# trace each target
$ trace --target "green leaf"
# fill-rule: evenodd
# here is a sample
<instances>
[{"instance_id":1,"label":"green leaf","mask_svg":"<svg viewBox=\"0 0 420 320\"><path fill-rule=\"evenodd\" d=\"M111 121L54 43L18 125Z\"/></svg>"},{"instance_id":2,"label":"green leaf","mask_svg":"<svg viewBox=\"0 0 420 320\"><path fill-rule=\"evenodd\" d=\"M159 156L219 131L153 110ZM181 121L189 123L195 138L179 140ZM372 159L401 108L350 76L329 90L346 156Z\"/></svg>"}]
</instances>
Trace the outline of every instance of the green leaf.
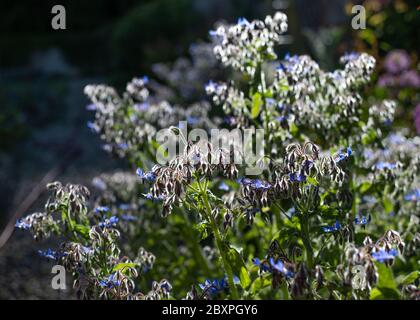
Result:
<instances>
[{"instance_id":1,"label":"green leaf","mask_svg":"<svg viewBox=\"0 0 420 320\"><path fill-rule=\"evenodd\" d=\"M396 282L393 275L392 270L383 263L375 262L375 266L377 267L378 273L378 281L377 285L375 289L371 291L370 299L399 299L400 295L398 291ZM377 292L379 290L380 294Z\"/></svg>"},{"instance_id":2,"label":"green leaf","mask_svg":"<svg viewBox=\"0 0 420 320\"><path fill-rule=\"evenodd\" d=\"M252 98L252 104L251 117L254 119L258 117L261 111L261 107L263 103L261 95L258 92L254 94Z\"/></svg>"},{"instance_id":3,"label":"green leaf","mask_svg":"<svg viewBox=\"0 0 420 320\"><path fill-rule=\"evenodd\" d=\"M228 262L232 268L234 275L240 275L242 271L242 267L245 267L245 264L243 259L240 253L235 249L231 247L229 247L227 254L227 258Z\"/></svg>"},{"instance_id":4,"label":"green leaf","mask_svg":"<svg viewBox=\"0 0 420 320\"><path fill-rule=\"evenodd\" d=\"M247 289L251 283L251 282L247 269L244 267L242 267L240 273L240 282L243 289Z\"/></svg>"},{"instance_id":5,"label":"green leaf","mask_svg":"<svg viewBox=\"0 0 420 320\"><path fill-rule=\"evenodd\" d=\"M373 300L380 300L384 299L384 297L381 291L377 288L373 288L370 293L370 299Z\"/></svg>"},{"instance_id":6,"label":"green leaf","mask_svg":"<svg viewBox=\"0 0 420 320\"><path fill-rule=\"evenodd\" d=\"M295 136L299 133L299 129L295 124L293 121L290 125L290 133L294 136Z\"/></svg>"},{"instance_id":7,"label":"green leaf","mask_svg":"<svg viewBox=\"0 0 420 320\"><path fill-rule=\"evenodd\" d=\"M209 229L208 222L204 221L199 223L195 225L194 224L194 229L196 229L200 234L201 240L202 240L206 239L209 235L208 230Z\"/></svg>"},{"instance_id":8,"label":"green leaf","mask_svg":"<svg viewBox=\"0 0 420 320\"><path fill-rule=\"evenodd\" d=\"M308 183L312 184L311 185L317 186L319 185L318 181L314 178L309 176L307 178Z\"/></svg>"},{"instance_id":9,"label":"green leaf","mask_svg":"<svg viewBox=\"0 0 420 320\"><path fill-rule=\"evenodd\" d=\"M280 292L281 290L282 295L281 299L284 300L290 300L290 296L289 291L287 285L287 283L286 282L282 282L279 288Z\"/></svg>"},{"instance_id":10,"label":"green leaf","mask_svg":"<svg viewBox=\"0 0 420 320\"><path fill-rule=\"evenodd\" d=\"M375 131L376 130L371 129L362 135L362 143L363 145L367 145L372 143L377 139L377 135Z\"/></svg>"},{"instance_id":11,"label":"green leaf","mask_svg":"<svg viewBox=\"0 0 420 320\"><path fill-rule=\"evenodd\" d=\"M133 263L118 263L117 266L116 264L112 270L112 272L115 272L123 269L129 268L133 268L137 266L137 264ZM126 270L123 270L123 271L124 272Z\"/></svg>"},{"instance_id":12,"label":"green leaf","mask_svg":"<svg viewBox=\"0 0 420 320\"><path fill-rule=\"evenodd\" d=\"M393 210L394 209L392 201L388 198L385 198L383 202L383 205L386 213L391 213Z\"/></svg>"},{"instance_id":13,"label":"green leaf","mask_svg":"<svg viewBox=\"0 0 420 320\"><path fill-rule=\"evenodd\" d=\"M364 193L369 190L372 186L373 185L369 182L363 182L360 187L360 192L363 193Z\"/></svg>"},{"instance_id":14,"label":"green leaf","mask_svg":"<svg viewBox=\"0 0 420 320\"><path fill-rule=\"evenodd\" d=\"M389 288L394 289L396 288L396 284L392 273L392 270L383 263L378 262L374 262L378 270L379 279L377 287L380 288Z\"/></svg>"},{"instance_id":15,"label":"green leaf","mask_svg":"<svg viewBox=\"0 0 420 320\"><path fill-rule=\"evenodd\" d=\"M272 282L271 279L270 279L266 277L259 277L252 283L251 288L251 292L255 295L257 292L266 287L271 286Z\"/></svg>"},{"instance_id":16,"label":"green leaf","mask_svg":"<svg viewBox=\"0 0 420 320\"><path fill-rule=\"evenodd\" d=\"M420 272L418 271L414 271L401 279L403 280L398 281L399 284L404 285L408 285L412 283L420 277Z\"/></svg>"},{"instance_id":17,"label":"green leaf","mask_svg":"<svg viewBox=\"0 0 420 320\"><path fill-rule=\"evenodd\" d=\"M90 231L89 227L86 226L81 224L77 224L73 225L74 230L80 235L84 238L88 239L89 237L89 231Z\"/></svg>"}]
</instances>

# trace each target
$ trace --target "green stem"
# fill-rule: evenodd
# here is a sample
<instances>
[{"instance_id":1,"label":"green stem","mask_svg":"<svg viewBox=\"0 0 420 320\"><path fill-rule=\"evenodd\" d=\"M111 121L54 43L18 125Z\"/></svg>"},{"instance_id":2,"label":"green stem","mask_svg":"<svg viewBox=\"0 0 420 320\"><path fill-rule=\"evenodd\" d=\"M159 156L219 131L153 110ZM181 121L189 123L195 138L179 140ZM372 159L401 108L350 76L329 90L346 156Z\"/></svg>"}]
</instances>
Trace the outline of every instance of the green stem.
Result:
<instances>
[{"instance_id":1,"label":"green stem","mask_svg":"<svg viewBox=\"0 0 420 320\"><path fill-rule=\"evenodd\" d=\"M269 114L267 108L265 95L266 93L266 86L265 75L261 65L258 68L260 72L261 90L261 94L263 101L263 124L265 135L265 143L264 150L265 154L269 154L267 148L268 148L269 130L268 126L269 118Z\"/></svg>"},{"instance_id":2,"label":"green stem","mask_svg":"<svg viewBox=\"0 0 420 320\"><path fill-rule=\"evenodd\" d=\"M203 199L206 210L205 211L207 218L209 221L216 240L216 245L222 259L222 263L226 273L228 281L229 286L231 290L231 294L234 301L239 299L238 293L233 279L233 274L232 269L227 259L221 235L211 211L211 209L208 198L207 191L207 186L203 189L199 182L199 186ZM207 185L207 182L204 184Z\"/></svg>"},{"instance_id":3,"label":"green stem","mask_svg":"<svg viewBox=\"0 0 420 320\"><path fill-rule=\"evenodd\" d=\"M195 256L196 260L205 273L206 274L210 274L211 271L209 267L207 259L203 256L203 254L200 244L199 246L199 241L195 235L195 233L191 233L192 248L194 256ZM182 215L186 224L189 228L192 228L192 225L185 211L183 211L183 215Z\"/></svg>"},{"instance_id":4,"label":"green stem","mask_svg":"<svg viewBox=\"0 0 420 320\"><path fill-rule=\"evenodd\" d=\"M309 223L307 213L302 212L300 216L299 215L301 227L301 234L302 240L304 244L306 252L307 264L309 269L312 269L314 265L314 254L313 249L310 242L309 233Z\"/></svg>"},{"instance_id":5,"label":"green stem","mask_svg":"<svg viewBox=\"0 0 420 320\"><path fill-rule=\"evenodd\" d=\"M68 203L65 213L65 218L66 218L70 233L72 234L74 238L73 241L77 241L78 239L78 235L74 228L73 223L70 212L70 203Z\"/></svg>"}]
</instances>

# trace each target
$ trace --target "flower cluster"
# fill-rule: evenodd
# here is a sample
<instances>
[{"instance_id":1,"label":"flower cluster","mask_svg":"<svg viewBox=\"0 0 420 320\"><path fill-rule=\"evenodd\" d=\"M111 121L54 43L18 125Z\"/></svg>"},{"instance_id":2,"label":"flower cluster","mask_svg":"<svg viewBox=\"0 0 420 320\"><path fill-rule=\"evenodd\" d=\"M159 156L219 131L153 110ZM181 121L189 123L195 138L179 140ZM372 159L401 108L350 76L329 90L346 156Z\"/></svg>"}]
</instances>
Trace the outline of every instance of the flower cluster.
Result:
<instances>
[{"instance_id":1,"label":"flower cluster","mask_svg":"<svg viewBox=\"0 0 420 320\"><path fill-rule=\"evenodd\" d=\"M217 172L231 178L236 178L238 174L238 170L233 160L233 155L229 152L223 149L213 150L213 146L209 142L193 144L190 141L184 150L183 155L171 160L167 166L163 166L157 165L152 168L151 172L140 175L151 177L148 180L153 182L149 198L163 200L162 216L167 216L172 210L174 205L176 206L180 204L185 193L185 189L192 183L194 178L198 176L205 176L209 178ZM217 159L216 165L214 159Z\"/></svg>"},{"instance_id":2,"label":"flower cluster","mask_svg":"<svg viewBox=\"0 0 420 320\"><path fill-rule=\"evenodd\" d=\"M273 141L293 141L293 128L299 128L304 133L308 132L324 138L331 143L337 142L336 138L342 134L359 136L361 132L365 132L375 123L392 123L395 105L390 102L385 102L379 114L373 111L360 130L359 126L363 117L362 107L362 98L357 91L368 83L375 65L375 59L367 54L352 53L342 57L341 61L344 65L344 69L327 72L320 69L319 65L308 56L293 56L287 55L283 61L279 62L273 83L264 83L267 76L263 70L250 81L251 94L249 98L239 87L244 87L232 81L228 83L210 81L206 86L206 92L211 96L214 103L222 106L224 111L232 117L228 124L239 127L254 124L256 118L262 123L265 130L269 131L268 140ZM252 81L264 81L263 86L254 86ZM273 153L277 152L277 147L273 144ZM355 138L351 143L361 140Z\"/></svg>"},{"instance_id":3,"label":"flower cluster","mask_svg":"<svg viewBox=\"0 0 420 320\"><path fill-rule=\"evenodd\" d=\"M171 286L168 281L164 280L154 283L150 292L146 294L134 291L136 287L133 279L139 277L139 271L146 272L153 267L155 256L142 248L140 248L134 261L121 255L121 250L119 245L120 233L118 229L119 220L118 216L109 216L111 210L105 206L97 206L93 211L89 213L88 203L90 192L86 187L79 185L63 185L57 181L47 186L53 192L46 205L46 213L36 213L16 222L16 227L29 230L33 233L35 238L51 236L51 229L58 235L62 235L69 241L63 242L57 250L50 249L38 251L41 256L54 261L64 266L74 276L74 286L77 296L82 299L102 298L109 299L154 299L167 298L171 290ZM91 221L90 217L94 217Z\"/></svg>"},{"instance_id":4,"label":"flower cluster","mask_svg":"<svg viewBox=\"0 0 420 320\"><path fill-rule=\"evenodd\" d=\"M217 58L226 66L230 66L253 77L259 64L268 59L276 60L276 55L274 51L274 46L282 42L282 36L287 30L287 16L283 13L277 12L272 16L267 16L264 21L258 20L254 20L250 22L245 18L239 18L237 24L228 26L222 25L215 30L210 32L210 36L214 37L216 44L214 48L214 52Z\"/></svg>"},{"instance_id":5,"label":"flower cluster","mask_svg":"<svg viewBox=\"0 0 420 320\"><path fill-rule=\"evenodd\" d=\"M389 265L393 263L396 256L404 251L405 244L399 233L393 230L389 230L380 238L374 243L370 237L366 237L363 242L363 246L359 248L355 247L354 244L348 244L345 253L346 259L348 266L343 270L341 265L337 266L337 270L346 284L352 286L358 286L357 289L365 290L374 286L378 279L377 269L374 263L375 261ZM352 268L357 268L357 266L362 266L364 271L358 275L363 278L356 284L352 282Z\"/></svg>"},{"instance_id":6,"label":"flower cluster","mask_svg":"<svg viewBox=\"0 0 420 320\"><path fill-rule=\"evenodd\" d=\"M89 85L85 87L85 93L93 103L87 108L95 112L95 121L88 123L88 127L98 134L105 141L104 150L115 153L121 157L127 157L136 160L137 150L139 146L153 154L154 148L150 149L155 137L156 132L163 128L178 124L179 121L187 121L190 126L206 127L212 125L207 115L210 107L205 101L193 104L187 108L171 104L165 100L158 100L152 95L147 87L149 82L148 77L134 78L127 84L125 93L120 97L114 88L104 85Z\"/></svg>"},{"instance_id":7,"label":"flower cluster","mask_svg":"<svg viewBox=\"0 0 420 320\"><path fill-rule=\"evenodd\" d=\"M33 236L35 240L40 240L40 239L49 237L57 228L57 224L51 216L45 213L34 213L22 219L20 219L16 222L15 227L21 229L25 230L29 230Z\"/></svg>"},{"instance_id":8,"label":"flower cluster","mask_svg":"<svg viewBox=\"0 0 420 320\"><path fill-rule=\"evenodd\" d=\"M249 21L242 17L235 26L222 25L210 33L213 42L192 47L191 60L181 59L174 64L159 64L153 69L165 85L141 76L130 81L121 97L114 88L103 85L86 86L85 91L93 103L87 108L95 113L95 120L87 125L105 141L105 148L128 160L133 171L101 174L92 180L94 193L79 185L54 183L48 186L53 191L43 211L17 221L16 227L31 231L37 240L56 234L65 241L59 247L39 251L40 255L63 265L73 274L75 288L79 298L124 299L169 299L175 297L190 299L246 298L317 299L418 298L418 273L405 274L417 269L420 244L420 183L420 140L395 127L394 116L398 113L397 104L389 100L364 99L365 90L373 74L375 59L366 53L349 53L340 58L343 68L327 72L308 56L287 55L276 62L275 46L282 43L287 21L285 14L277 13L262 20ZM264 129L263 154L255 155L254 163L261 171L251 176L242 161L248 157L229 141L229 148L219 148L202 138L197 142L187 141L179 121L186 120L188 126L210 129L221 123L219 118L208 116L219 112L211 106L221 106L225 114L224 125L238 129ZM180 154L163 164L152 166L159 146L155 137L159 129L178 132ZM386 66L395 75L399 69L407 70L407 57L387 62ZM211 98L211 103L204 101L202 84L208 82L204 89ZM152 282L151 291L138 292L137 288L147 287ZM153 281L161 273L170 280ZM188 284L198 284L202 279L206 280L188 291ZM232 68L223 71L221 65Z\"/></svg>"},{"instance_id":9,"label":"flower cluster","mask_svg":"<svg viewBox=\"0 0 420 320\"><path fill-rule=\"evenodd\" d=\"M327 72L320 69L319 65L308 56L287 56L277 69L276 78L273 84L274 97L277 107L272 117L273 121L279 117L288 123L287 127L291 127L292 123L300 127L309 128L323 135L327 135L326 139L332 138L335 131L352 129L360 119L361 97L356 90L366 84L369 80L375 65L375 59L367 54L352 53L344 56L340 60L344 65L344 69ZM276 127L285 126L280 123Z\"/></svg>"},{"instance_id":10,"label":"flower cluster","mask_svg":"<svg viewBox=\"0 0 420 320\"><path fill-rule=\"evenodd\" d=\"M179 58L173 64L163 63L158 63L152 66L152 70L159 79L163 80L164 84L152 83L157 99L171 101L177 100L179 95L184 102L193 103L197 101L204 100L204 94L203 87L209 78L216 79L222 77L224 70L220 67L219 62L213 53L214 43L199 42L190 46L189 53L190 59L183 57Z\"/></svg>"}]
</instances>

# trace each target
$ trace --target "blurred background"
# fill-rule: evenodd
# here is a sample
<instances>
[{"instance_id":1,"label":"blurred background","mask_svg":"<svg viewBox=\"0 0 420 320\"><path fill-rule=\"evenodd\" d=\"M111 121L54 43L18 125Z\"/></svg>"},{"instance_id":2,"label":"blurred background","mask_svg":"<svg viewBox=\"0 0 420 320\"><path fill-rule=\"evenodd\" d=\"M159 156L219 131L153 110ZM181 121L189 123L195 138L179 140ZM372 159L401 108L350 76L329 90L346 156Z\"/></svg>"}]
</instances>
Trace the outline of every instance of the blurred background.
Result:
<instances>
[{"instance_id":1,"label":"blurred background","mask_svg":"<svg viewBox=\"0 0 420 320\"><path fill-rule=\"evenodd\" d=\"M209 31L217 21L236 22L238 17L261 18L278 10L285 11L289 19L289 44L279 49L280 58L286 53L309 54L324 68L330 70L338 67L338 57L348 51L365 51L377 57L377 71L368 95L399 100L398 126L406 127L411 135L420 134L419 61L420 21L417 0L369 0L361 1L333 0L127 0L54 1L47 0L1 1L0 5L0 239L8 240L0 249L0 299L73 298L70 291L55 291L50 288L50 266L37 256L37 247L28 234L14 232L9 239L7 231L20 213L25 215L38 210L44 201L45 181L58 180L89 185L93 177L104 171L123 169L128 165L123 161L114 159L102 150L99 138L91 133L85 124L91 116L85 109L88 102L83 93L83 87L90 83L107 83L121 90L132 77L146 75L154 78L155 65L162 62L173 63L179 57L189 57L192 43L207 41ZM364 5L367 14L366 29L354 31L351 27L351 7L356 4ZM58 3L66 8L66 30L53 30L51 26L51 8Z\"/></svg>"}]
</instances>

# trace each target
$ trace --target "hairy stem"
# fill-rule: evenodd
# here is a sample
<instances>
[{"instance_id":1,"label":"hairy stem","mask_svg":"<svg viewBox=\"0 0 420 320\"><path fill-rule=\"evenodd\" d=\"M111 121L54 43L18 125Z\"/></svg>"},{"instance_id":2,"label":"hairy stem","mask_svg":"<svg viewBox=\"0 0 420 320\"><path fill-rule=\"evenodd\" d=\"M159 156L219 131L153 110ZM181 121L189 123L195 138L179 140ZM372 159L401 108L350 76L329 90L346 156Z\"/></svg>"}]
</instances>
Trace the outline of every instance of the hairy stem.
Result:
<instances>
[{"instance_id":1,"label":"hairy stem","mask_svg":"<svg viewBox=\"0 0 420 320\"><path fill-rule=\"evenodd\" d=\"M205 207L205 213L210 223L210 226L214 234L216 242L217 247L222 260L223 267L226 273L227 278L231 293L233 299L238 300L239 298L238 294L233 278L233 274L232 269L227 259L221 235L216 222L212 214L211 209L208 198L207 191L207 187L202 188L201 184L199 182L199 187L202 195Z\"/></svg>"},{"instance_id":2,"label":"hairy stem","mask_svg":"<svg viewBox=\"0 0 420 320\"><path fill-rule=\"evenodd\" d=\"M308 217L307 213L302 212L299 217L300 218L301 230L301 235L303 243L305 247L307 261L308 269L312 269L314 265L314 255L313 248L312 248L309 236L309 224Z\"/></svg>"},{"instance_id":3,"label":"hairy stem","mask_svg":"<svg viewBox=\"0 0 420 320\"><path fill-rule=\"evenodd\" d=\"M197 238L194 233L191 233L192 247L193 253L196 259L196 260L200 266L204 271L206 274L210 274L211 271L209 267L207 259L203 256L202 248L199 244L199 240ZM192 225L187 215L184 210L183 215L184 222L189 226L187 227L192 228Z\"/></svg>"}]
</instances>

